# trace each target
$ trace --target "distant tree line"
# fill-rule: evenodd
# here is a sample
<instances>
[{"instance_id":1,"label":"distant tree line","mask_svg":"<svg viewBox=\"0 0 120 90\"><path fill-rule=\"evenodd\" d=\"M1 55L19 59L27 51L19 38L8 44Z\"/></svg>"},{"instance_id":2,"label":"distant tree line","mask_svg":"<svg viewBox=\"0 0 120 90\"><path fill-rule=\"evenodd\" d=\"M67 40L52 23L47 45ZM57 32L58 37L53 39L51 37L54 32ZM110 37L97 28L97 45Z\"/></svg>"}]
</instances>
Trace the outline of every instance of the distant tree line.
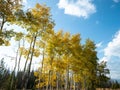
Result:
<instances>
[{"instance_id":1,"label":"distant tree line","mask_svg":"<svg viewBox=\"0 0 120 90\"><path fill-rule=\"evenodd\" d=\"M5 64L3 60L4 59L0 60L0 67L1 65L0 70L0 89L7 90L11 90L22 89L21 84L22 86L22 79L23 71L16 72L18 73L15 75L14 81L17 81L15 82L14 82L12 88L11 85L10 87L13 76L13 71L11 71L5 67ZM31 77L29 78L29 82L27 88L30 89L34 89L35 87L35 81L36 77L34 75L34 71L31 71L30 75L31 73Z\"/></svg>"},{"instance_id":2,"label":"distant tree line","mask_svg":"<svg viewBox=\"0 0 120 90\"><path fill-rule=\"evenodd\" d=\"M5 64L2 58L0 61L0 89L9 90L10 90L10 85L12 76L12 72L8 69L5 67ZM109 79L107 78L109 77L104 76L104 78L106 78L109 80L103 80L105 79L98 81L101 83L97 83L96 88L104 88L119 89L120 87L120 83L117 81ZM36 87L37 81L36 83L37 77L34 76L35 71L31 71L31 77L29 78L29 82L27 86L27 90L28 89L36 90L37 88ZM17 80L17 82L13 84L14 88L12 90L18 89L22 89L21 84L22 86L22 79L23 71L19 71L17 75L15 76L15 80L13 81ZM100 78L99 76L98 78Z\"/></svg>"}]
</instances>

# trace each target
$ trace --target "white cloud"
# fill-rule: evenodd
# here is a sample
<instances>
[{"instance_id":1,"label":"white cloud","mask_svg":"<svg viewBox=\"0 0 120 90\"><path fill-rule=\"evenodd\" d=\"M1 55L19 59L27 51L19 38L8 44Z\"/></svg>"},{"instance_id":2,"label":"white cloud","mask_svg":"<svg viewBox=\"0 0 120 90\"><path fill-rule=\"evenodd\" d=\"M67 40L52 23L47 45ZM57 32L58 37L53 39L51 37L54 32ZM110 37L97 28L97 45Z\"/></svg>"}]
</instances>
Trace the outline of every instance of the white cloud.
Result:
<instances>
[{"instance_id":1,"label":"white cloud","mask_svg":"<svg viewBox=\"0 0 120 90\"><path fill-rule=\"evenodd\" d=\"M103 42L100 42L96 44L96 46L97 48L102 47Z\"/></svg>"},{"instance_id":2,"label":"white cloud","mask_svg":"<svg viewBox=\"0 0 120 90\"><path fill-rule=\"evenodd\" d=\"M104 50L104 57L99 61L107 61L107 65L110 70L111 74L111 78L113 78L120 79L120 68L118 68L120 64L120 29L114 36L112 40L109 42L107 46ZM116 72L118 73L115 73Z\"/></svg>"},{"instance_id":3,"label":"white cloud","mask_svg":"<svg viewBox=\"0 0 120 90\"><path fill-rule=\"evenodd\" d=\"M108 43L107 47L104 49L105 55L105 56L110 57L115 56L120 57L120 31L118 31L115 35L112 41Z\"/></svg>"},{"instance_id":4,"label":"white cloud","mask_svg":"<svg viewBox=\"0 0 120 90\"><path fill-rule=\"evenodd\" d=\"M59 0L58 7L58 8L63 9L64 9L64 13L70 15L76 16L79 17L88 18L89 16L90 15L96 12L96 8L94 4L93 5L92 0Z\"/></svg>"},{"instance_id":5,"label":"white cloud","mask_svg":"<svg viewBox=\"0 0 120 90\"><path fill-rule=\"evenodd\" d=\"M111 57L119 57L120 59L120 29L114 36L112 40L112 41L109 42L106 48L104 48L103 52L104 50L104 57L100 60L105 60L106 61L110 60ZM98 42L98 47L100 45ZM96 46L97 46L97 45L96 44Z\"/></svg>"},{"instance_id":6,"label":"white cloud","mask_svg":"<svg viewBox=\"0 0 120 90\"><path fill-rule=\"evenodd\" d=\"M17 48L15 43L17 43L12 40L11 42L11 46L0 46L0 61L3 57L4 59L4 60L6 68L9 68L10 72L11 71L14 69L16 57L16 50ZM40 66L39 61L40 63L40 58L35 58L34 56L34 61L33 59L31 69L33 70L34 69L35 70ZM25 63L25 58L22 57L20 64L20 69L23 70ZM18 68L19 67L16 67L16 71Z\"/></svg>"},{"instance_id":7,"label":"white cloud","mask_svg":"<svg viewBox=\"0 0 120 90\"><path fill-rule=\"evenodd\" d=\"M106 62L111 59L109 58L111 57L104 56L101 60L100 58L100 62L105 61Z\"/></svg>"},{"instance_id":8,"label":"white cloud","mask_svg":"<svg viewBox=\"0 0 120 90\"><path fill-rule=\"evenodd\" d=\"M26 5L27 1L28 0L23 0L23 4L24 2Z\"/></svg>"},{"instance_id":9,"label":"white cloud","mask_svg":"<svg viewBox=\"0 0 120 90\"><path fill-rule=\"evenodd\" d=\"M27 10L32 7L32 5L28 3L30 2L27 0L22 0L23 6L24 6L23 9L26 10Z\"/></svg>"},{"instance_id":10,"label":"white cloud","mask_svg":"<svg viewBox=\"0 0 120 90\"><path fill-rule=\"evenodd\" d=\"M120 0L112 0L116 3L119 3L120 1Z\"/></svg>"}]
</instances>

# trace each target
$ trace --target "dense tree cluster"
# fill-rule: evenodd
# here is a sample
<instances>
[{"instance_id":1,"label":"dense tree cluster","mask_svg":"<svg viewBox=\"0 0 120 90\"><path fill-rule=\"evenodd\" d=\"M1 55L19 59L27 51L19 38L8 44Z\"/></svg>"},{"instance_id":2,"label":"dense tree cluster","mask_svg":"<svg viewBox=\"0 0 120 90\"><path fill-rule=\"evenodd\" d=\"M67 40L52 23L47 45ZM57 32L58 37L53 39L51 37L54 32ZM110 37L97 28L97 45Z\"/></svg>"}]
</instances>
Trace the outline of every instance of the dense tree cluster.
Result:
<instances>
[{"instance_id":1,"label":"dense tree cluster","mask_svg":"<svg viewBox=\"0 0 120 90\"><path fill-rule=\"evenodd\" d=\"M54 90L52 89L58 90L62 89L69 90L77 90L81 89L90 90L95 90L97 86L98 87L101 87L102 84L107 82L110 79L105 75L110 73L108 69L106 69L106 64L107 63L103 62L99 64L97 61L98 60L97 55L95 44L92 40L88 39L86 40L85 44L81 44L81 39L80 34L76 34L72 35L68 32L64 32L61 30L55 32L54 27L55 24L51 17L50 10L50 8L45 5L35 4L37 5L33 8L29 9L26 11L22 10L21 6L21 1L19 0L0 0L0 7L4 7L0 9L0 45L6 45L6 46L10 45L10 39L13 37L18 45L16 52L16 56L14 69L11 73L10 71L6 69L5 70L1 69L5 66L1 66L0 69L4 74L4 76L1 72L1 79L9 81L9 82L10 83L6 82L10 90L13 90L17 88L20 89L35 88L41 90ZM22 28L26 31L22 32L16 32L13 30L5 30L7 29L3 27L5 23L10 24L14 24ZM32 72L31 67L32 63L35 58L39 58L40 62L39 67L36 71ZM23 71L20 71L20 63L23 58L25 61L25 65ZM6 87L2 87L0 88L4 88Z\"/></svg>"}]
</instances>

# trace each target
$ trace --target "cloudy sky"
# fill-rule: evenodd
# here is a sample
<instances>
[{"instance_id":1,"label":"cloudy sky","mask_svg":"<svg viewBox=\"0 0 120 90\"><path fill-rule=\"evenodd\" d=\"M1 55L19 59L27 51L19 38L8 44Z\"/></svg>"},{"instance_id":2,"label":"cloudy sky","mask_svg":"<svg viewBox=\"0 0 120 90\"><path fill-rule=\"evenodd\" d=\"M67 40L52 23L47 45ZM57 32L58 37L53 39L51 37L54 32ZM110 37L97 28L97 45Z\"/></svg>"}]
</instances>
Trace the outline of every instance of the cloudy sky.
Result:
<instances>
[{"instance_id":1,"label":"cloudy sky","mask_svg":"<svg viewBox=\"0 0 120 90\"><path fill-rule=\"evenodd\" d=\"M103 61L101 60L107 61L107 65L110 70L111 74L110 73L111 78L118 79L120 79L120 0L23 0L24 6L25 4L25 9L29 8L34 7L36 3L38 3L45 4L51 8L51 11L52 17L56 24L55 29L56 31L60 29L62 29L66 32L70 32L72 34L79 33L81 34L82 42L86 41L84 40L88 38L92 39L95 43L96 43L99 61Z\"/></svg>"}]
</instances>

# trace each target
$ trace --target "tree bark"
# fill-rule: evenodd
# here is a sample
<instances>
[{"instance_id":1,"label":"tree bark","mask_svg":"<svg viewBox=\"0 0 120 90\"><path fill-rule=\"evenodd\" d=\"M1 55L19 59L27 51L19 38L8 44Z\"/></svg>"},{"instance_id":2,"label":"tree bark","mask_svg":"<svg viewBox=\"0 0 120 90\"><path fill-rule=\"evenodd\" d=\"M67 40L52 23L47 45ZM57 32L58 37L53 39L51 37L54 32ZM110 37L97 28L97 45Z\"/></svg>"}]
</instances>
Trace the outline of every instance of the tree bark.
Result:
<instances>
[{"instance_id":1,"label":"tree bark","mask_svg":"<svg viewBox=\"0 0 120 90\"><path fill-rule=\"evenodd\" d=\"M23 74L22 79L21 89L22 87L23 89L24 90L24 89L25 85L24 87L25 82L24 79L25 81L26 72L25 72L27 65L27 64L29 57L32 46L33 40L33 38L30 43L29 50L25 63Z\"/></svg>"},{"instance_id":2,"label":"tree bark","mask_svg":"<svg viewBox=\"0 0 120 90\"><path fill-rule=\"evenodd\" d=\"M3 28L6 21L5 20L5 16L3 15L2 14L3 18L1 24L0 30L3 31Z\"/></svg>"},{"instance_id":3,"label":"tree bark","mask_svg":"<svg viewBox=\"0 0 120 90\"><path fill-rule=\"evenodd\" d=\"M27 89L28 79L29 81L31 67L33 58L34 50L36 41L37 35L37 33L34 37L34 39L32 49L30 60L30 62L28 66L27 79L25 81L25 89Z\"/></svg>"},{"instance_id":4,"label":"tree bark","mask_svg":"<svg viewBox=\"0 0 120 90\"><path fill-rule=\"evenodd\" d=\"M43 53L42 62L41 71L39 73L39 77L42 76L43 65L44 63L44 51L43 49ZM38 90L40 90L40 83L41 83L39 78L39 86ZM44 89L44 88L43 87L43 89Z\"/></svg>"},{"instance_id":5,"label":"tree bark","mask_svg":"<svg viewBox=\"0 0 120 90\"><path fill-rule=\"evenodd\" d=\"M68 90L69 88L69 66L67 66L66 75L66 81L65 79L66 83L65 86L65 90Z\"/></svg>"},{"instance_id":6,"label":"tree bark","mask_svg":"<svg viewBox=\"0 0 120 90\"><path fill-rule=\"evenodd\" d=\"M18 71L17 72L21 71L20 70L20 63L22 56L23 51L21 51L18 62ZM23 40L23 48L24 46L24 38Z\"/></svg>"}]
</instances>

